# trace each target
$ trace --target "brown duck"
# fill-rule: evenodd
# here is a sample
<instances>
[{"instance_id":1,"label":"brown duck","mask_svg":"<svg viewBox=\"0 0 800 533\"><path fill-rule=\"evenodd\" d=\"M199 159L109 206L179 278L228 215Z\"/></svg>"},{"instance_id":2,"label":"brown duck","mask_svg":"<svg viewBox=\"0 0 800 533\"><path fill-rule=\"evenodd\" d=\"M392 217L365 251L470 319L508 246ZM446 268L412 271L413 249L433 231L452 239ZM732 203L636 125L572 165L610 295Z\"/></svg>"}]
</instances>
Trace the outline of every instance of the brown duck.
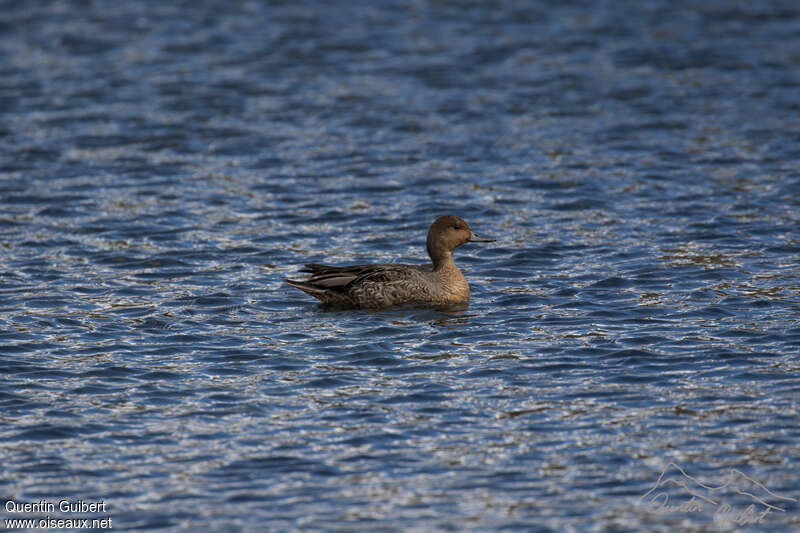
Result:
<instances>
[{"instance_id":1,"label":"brown duck","mask_svg":"<svg viewBox=\"0 0 800 533\"><path fill-rule=\"evenodd\" d=\"M291 285L317 298L327 305L368 308L382 308L405 303L430 306L445 306L468 302L470 295L469 286L465 278L453 261L452 251L466 242L492 242L496 239L476 235L462 218L454 215L446 215L436 219L427 233L427 250L433 266L419 265L384 264L337 267L309 263L300 271L310 273L311 277L305 281L285 280Z\"/></svg>"}]
</instances>

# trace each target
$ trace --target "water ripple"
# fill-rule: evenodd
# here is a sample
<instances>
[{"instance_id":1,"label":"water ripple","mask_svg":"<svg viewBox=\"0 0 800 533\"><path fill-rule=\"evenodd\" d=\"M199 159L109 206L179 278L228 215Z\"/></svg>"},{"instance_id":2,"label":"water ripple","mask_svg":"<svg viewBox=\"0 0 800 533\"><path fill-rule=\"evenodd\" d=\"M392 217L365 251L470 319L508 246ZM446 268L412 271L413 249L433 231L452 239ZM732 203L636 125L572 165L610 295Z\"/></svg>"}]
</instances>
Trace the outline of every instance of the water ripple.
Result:
<instances>
[{"instance_id":1,"label":"water ripple","mask_svg":"<svg viewBox=\"0 0 800 533\"><path fill-rule=\"evenodd\" d=\"M72 500L108 501L114 528L132 530L542 530L707 530L715 513L659 512L637 503L672 462L708 485L721 485L733 467L772 490L769 502L784 508L747 527L758 531L798 528L797 411L800 328L798 122L797 43L800 12L790 3L692 5L654 0L634 5L457 4L283 5L145 2L109 5L5 3L0 28L0 419L5 495L17 502ZM424 236L431 219L448 211L460 214L479 232L499 238L492 246L465 245L455 254L473 289L469 308L449 310L326 311L282 281L308 262L425 262ZM753 502L733 490L720 498L738 510ZM3 518L45 518L7 512Z\"/></svg>"}]
</instances>

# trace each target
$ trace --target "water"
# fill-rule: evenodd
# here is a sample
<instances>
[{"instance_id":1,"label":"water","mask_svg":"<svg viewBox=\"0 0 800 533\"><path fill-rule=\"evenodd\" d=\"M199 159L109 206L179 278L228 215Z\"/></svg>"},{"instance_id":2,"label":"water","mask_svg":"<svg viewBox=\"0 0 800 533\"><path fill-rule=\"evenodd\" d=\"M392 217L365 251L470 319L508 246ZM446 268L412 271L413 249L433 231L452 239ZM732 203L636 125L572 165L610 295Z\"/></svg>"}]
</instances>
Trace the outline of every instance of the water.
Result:
<instances>
[{"instance_id":1,"label":"water","mask_svg":"<svg viewBox=\"0 0 800 533\"><path fill-rule=\"evenodd\" d=\"M800 172L800 11L794 2L492 3L419 2L360 5L187 2L1 2L0 26L0 493L14 503L105 502L93 511L3 508L3 519L106 519L114 529L134 531L552 531L799 530ZM455 212L498 243L465 245L455 254L473 289L469 308L452 313L421 309L327 312L283 282L307 262L425 262L424 235L431 220ZM663 471L675 484L653 488Z\"/></svg>"}]
</instances>

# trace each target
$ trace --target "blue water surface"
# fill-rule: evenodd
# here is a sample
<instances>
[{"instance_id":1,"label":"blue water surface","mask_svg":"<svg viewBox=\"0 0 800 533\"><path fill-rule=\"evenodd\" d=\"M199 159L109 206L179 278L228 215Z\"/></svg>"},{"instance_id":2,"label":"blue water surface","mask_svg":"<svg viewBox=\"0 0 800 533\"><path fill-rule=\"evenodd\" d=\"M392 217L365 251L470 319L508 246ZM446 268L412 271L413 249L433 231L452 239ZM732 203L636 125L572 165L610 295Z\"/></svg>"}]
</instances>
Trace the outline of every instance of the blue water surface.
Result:
<instances>
[{"instance_id":1,"label":"blue water surface","mask_svg":"<svg viewBox=\"0 0 800 533\"><path fill-rule=\"evenodd\" d=\"M2 519L105 519L122 531L800 531L800 6L795 2L678 1L608 2L89 2L0 2L0 444ZM427 262L424 239L431 221L446 213L458 214L497 243L464 245L455 254L473 289L468 309L326 310L284 282L306 263ZM15 504L105 502L105 511L17 510Z\"/></svg>"}]
</instances>

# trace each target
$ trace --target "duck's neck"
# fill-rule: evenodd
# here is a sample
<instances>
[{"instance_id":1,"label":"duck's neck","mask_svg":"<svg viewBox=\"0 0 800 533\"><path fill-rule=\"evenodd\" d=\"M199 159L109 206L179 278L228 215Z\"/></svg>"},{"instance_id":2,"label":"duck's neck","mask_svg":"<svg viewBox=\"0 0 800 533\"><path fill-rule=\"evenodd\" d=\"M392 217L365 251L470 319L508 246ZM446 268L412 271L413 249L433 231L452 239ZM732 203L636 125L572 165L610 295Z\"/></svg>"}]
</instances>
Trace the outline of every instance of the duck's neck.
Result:
<instances>
[{"instance_id":1,"label":"duck's neck","mask_svg":"<svg viewBox=\"0 0 800 533\"><path fill-rule=\"evenodd\" d=\"M434 253L430 253L433 264L433 271L440 272L452 269L457 269L453 260L452 252L439 250Z\"/></svg>"},{"instance_id":2,"label":"duck's neck","mask_svg":"<svg viewBox=\"0 0 800 533\"><path fill-rule=\"evenodd\" d=\"M433 264L433 272L437 275L439 285L447 296L442 299L448 303L463 302L469 300L470 293L469 286L462 272L458 269L453 260L452 252L448 251L432 256Z\"/></svg>"}]
</instances>

